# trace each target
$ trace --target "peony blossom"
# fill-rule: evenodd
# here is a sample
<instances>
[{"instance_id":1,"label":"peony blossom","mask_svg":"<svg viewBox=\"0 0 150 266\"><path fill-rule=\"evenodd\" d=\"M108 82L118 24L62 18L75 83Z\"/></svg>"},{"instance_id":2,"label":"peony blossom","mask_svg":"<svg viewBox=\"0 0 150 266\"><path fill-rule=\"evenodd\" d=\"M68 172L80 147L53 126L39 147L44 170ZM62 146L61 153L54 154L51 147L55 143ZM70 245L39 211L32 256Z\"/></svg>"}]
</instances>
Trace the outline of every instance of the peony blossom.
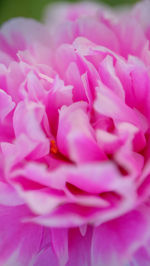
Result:
<instances>
[{"instance_id":1,"label":"peony blossom","mask_svg":"<svg viewBox=\"0 0 150 266\"><path fill-rule=\"evenodd\" d=\"M150 23L149 19L150 9L149 0L140 3L131 9L112 11L107 7L92 3L62 4L51 7L46 13L43 25L31 19L16 18L5 23L0 30L0 266L141 266L150 266L150 260L150 97Z\"/></svg>"}]
</instances>

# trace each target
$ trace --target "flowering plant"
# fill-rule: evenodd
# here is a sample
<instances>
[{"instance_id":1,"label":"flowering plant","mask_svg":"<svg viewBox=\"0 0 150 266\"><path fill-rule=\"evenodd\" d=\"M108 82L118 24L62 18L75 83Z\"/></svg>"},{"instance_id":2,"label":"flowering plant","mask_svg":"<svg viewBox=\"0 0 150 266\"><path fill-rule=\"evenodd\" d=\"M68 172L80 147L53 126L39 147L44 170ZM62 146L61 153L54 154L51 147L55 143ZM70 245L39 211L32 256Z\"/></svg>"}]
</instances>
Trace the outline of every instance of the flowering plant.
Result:
<instances>
[{"instance_id":1,"label":"flowering plant","mask_svg":"<svg viewBox=\"0 0 150 266\"><path fill-rule=\"evenodd\" d=\"M30 19L13 19L2 26L0 32L0 265L5 266L133 266L144 266L149 265L150 259L149 245L150 241L150 89L150 25L149 18L150 6L149 1L145 1L135 6L132 10L120 11L112 11L96 4L84 3L73 5L60 5L51 7L46 16L46 23L42 24Z\"/></svg>"}]
</instances>

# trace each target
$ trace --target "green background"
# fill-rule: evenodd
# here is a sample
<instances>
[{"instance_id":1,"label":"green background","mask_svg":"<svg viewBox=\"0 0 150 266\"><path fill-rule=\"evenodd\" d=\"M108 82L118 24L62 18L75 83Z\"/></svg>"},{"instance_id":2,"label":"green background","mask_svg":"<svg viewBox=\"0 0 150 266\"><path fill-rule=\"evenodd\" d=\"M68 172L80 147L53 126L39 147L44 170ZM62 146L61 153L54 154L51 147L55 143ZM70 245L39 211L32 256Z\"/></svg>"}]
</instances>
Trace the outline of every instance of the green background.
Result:
<instances>
[{"instance_id":1,"label":"green background","mask_svg":"<svg viewBox=\"0 0 150 266\"><path fill-rule=\"evenodd\" d=\"M18 16L31 17L32 17L36 19L40 19L42 15L42 12L45 6L49 3L55 2L59 2L61 1L47 0L0 0L0 24L9 19L10 18ZM104 2L113 6L120 4L132 4L138 1L136 0L99 0L99 2ZM71 1L69 2L79 2L77 1L69 0Z\"/></svg>"}]
</instances>

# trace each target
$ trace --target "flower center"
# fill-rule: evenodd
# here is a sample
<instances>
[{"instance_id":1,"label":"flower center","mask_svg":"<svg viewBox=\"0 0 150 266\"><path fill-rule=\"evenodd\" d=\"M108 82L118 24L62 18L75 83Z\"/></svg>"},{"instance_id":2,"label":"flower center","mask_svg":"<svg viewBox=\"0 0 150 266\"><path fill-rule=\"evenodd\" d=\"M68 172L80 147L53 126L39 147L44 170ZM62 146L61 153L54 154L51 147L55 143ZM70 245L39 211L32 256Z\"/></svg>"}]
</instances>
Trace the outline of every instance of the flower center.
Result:
<instances>
[{"instance_id":1,"label":"flower center","mask_svg":"<svg viewBox=\"0 0 150 266\"><path fill-rule=\"evenodd\" d=\"M55 140L51 140L50 143L50 153L57 154L58 152L58 150Z\"/></svg>"}]
</instances>

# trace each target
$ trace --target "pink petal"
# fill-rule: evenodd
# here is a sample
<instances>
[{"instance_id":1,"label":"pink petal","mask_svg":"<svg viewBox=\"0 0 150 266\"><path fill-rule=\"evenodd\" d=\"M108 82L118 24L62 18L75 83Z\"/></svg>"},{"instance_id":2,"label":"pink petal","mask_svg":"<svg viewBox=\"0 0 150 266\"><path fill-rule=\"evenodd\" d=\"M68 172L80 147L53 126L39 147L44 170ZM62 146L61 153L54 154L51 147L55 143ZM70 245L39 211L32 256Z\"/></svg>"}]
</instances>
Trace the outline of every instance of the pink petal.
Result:
<instances>
[{"instance_id":1,"label":"pink petal","mask_svg":"<svg viewBox=\"0 0 150 266\"><path fill-rule=\"evenodd\" d=\"M103 152L98 147L94 138L94 133L90 125L88 117L86 113L86 104L84 103L76 103L67 108L68 107L63 107L60 112L59 119L59 123L57 137L57 142L59 150L66 156L70 157L70 158L76 162L81 162L95 160L101 160L106 158Z\"/></svg>"},{"instance_id":2,"label":"pink petal","mask_svg":"<svg viewBox=\"0 0 150 266\"><path fill-rule=\"evenodd\" d=\"M143 214L140 210L134 210L126 215L102 225L94 229L94 232L92 242L92 262L94 266L105 265L111 266L114 265L119 266L126 262L130 259L133 252L141 245L145 242L149 235L149 220Z\"/></svg>"}]
</instances>

